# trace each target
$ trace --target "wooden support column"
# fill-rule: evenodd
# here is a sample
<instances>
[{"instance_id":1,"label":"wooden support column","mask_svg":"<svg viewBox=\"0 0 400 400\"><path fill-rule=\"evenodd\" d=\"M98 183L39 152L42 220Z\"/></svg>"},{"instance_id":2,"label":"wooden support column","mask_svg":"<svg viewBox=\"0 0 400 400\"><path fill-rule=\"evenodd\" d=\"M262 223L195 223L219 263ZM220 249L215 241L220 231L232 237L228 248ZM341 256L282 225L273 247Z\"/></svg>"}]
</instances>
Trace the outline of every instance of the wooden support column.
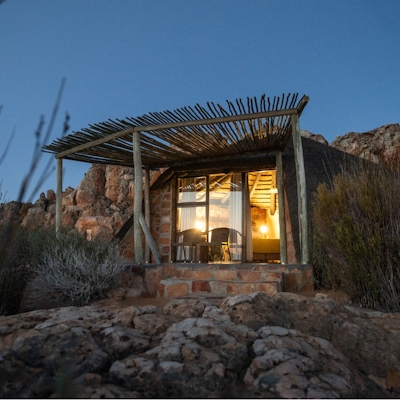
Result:
<instances>
[{"instance_id":1,"label":"wooden support column","mask_svg":"<svg viewBox=\"0 0 400 400\"><path fill-rule=\"evenodd\" d=\"M277 150L276 157L276 173L277 183L278 197L279 219L279 223L280 245L280 260L282 264L287 264L287 247L286 224L286 214L284 196L283 173L282 152Z\"/></svg>"},{"instance_id":2,"label":"wooden support column","mask_svg":"<svg viewBox=\"0 0 400 400\"><path fill-rule=\"evenodd\" d=\"M62 226L62 182L63 178L62 173L63 164L62 162L62 158L57 158L56 160L57 164L56 171L56 232L57 236L58 236Z\"/></svg>"},{"instance_id":3,"label":"wooden support column","mask_svg":"<svg viewBox=\"0 0 400 400\"><path fill-rule=\"evenodd\" d=\"M294 114L291 118L292 122L292 132L294 148L294 153L296 170L298 201L299 230L301 254L301 263L306 264L309 260L308 237L307 199L306 194L306 182L304 160L300 129L298 114Z\"/></svg>"},{"instance_id":4,"label":"wooden support column","mask_svg":"<svg viewBox=\"0 0 400 400\"><path fill-rule=\"evenodd\" d=\"M145 207L145 222L148 228L150 227L150 184L149 169L148 167L143 170L144 193ZM150 250L149 243L146 239L145 244L145 260L146 262L150 262Z\"/></svg>"},{"instance_id":5,"label":"wooden support column","mask_svg":"<svg viewBox=\"0 0 400 400\"><path fill-rule=\"evenodd\" d=\"M135 263L143 263L142 231L140 221L140 217L142 214L142 193L143 189L142 178L143 177L142 170L141 152L140 139L140 131L133 131L133 153L134 175L135 176L134 183L134 222L133 226L134 232L134 249Z\"/></svg>"}]
</instances>

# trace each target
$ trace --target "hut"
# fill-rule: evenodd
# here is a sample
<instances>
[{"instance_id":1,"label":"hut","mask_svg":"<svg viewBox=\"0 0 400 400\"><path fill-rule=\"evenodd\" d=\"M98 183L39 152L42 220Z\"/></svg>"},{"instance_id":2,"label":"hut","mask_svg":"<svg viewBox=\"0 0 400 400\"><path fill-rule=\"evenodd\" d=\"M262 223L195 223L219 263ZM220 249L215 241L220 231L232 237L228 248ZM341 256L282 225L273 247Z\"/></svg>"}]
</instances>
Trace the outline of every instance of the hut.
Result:
<instances>
[{"instance_id":1,"label":"hut","mask_svg":"<svg viewBox=\"0 0 400 400\"><path fill-rule=\"evenodd\" d=\"M224 295L262 291L266 292L312 290L312 267L309 263L309 220L311 193L319 182L330 180L327 165L328 158L343 161L343 153L301 136L299 118L308 102L308 97L289 94L271 98L264 96L226 102L227 106L211 103L162 112L153 112L139 117L103 122L56 140L42 149L54 154L57 161L57 183L56 230L61 228L62 159L135 167L134 214L118 235L124 251L132 256L134 265L142 267L149 294L171 298L198 293ZM155 171L158 177L150 187L150 173Z\"/></svg>"}]
</instances>

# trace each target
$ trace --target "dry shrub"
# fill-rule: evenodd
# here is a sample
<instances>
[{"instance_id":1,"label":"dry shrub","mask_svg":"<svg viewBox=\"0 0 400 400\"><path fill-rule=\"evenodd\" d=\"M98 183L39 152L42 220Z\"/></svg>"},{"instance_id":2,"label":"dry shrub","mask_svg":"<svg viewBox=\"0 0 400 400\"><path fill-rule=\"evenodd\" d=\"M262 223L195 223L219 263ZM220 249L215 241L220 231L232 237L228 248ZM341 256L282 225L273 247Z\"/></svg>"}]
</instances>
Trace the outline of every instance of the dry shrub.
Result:
<instances>
[{"instance_id":1,"label":"dry shrub","mask_svg":"<svg viewBox=\"0 0 400 400\"><path fill-rule=\"evenodd\" d=\"M314 212L314 234L312 259L318 286L328 289L340 289L350 296L353 301L361 306L390 311L400 311L400 181L398 172L394 169L386 166L361 162L353 168L335 176L330 189L325 183L319 186L315 197Z\"/></svg>"},{"instance_id":2,"label":"dry shrub","mask_svg":"<svg viewBox=\"0 0 400 400\"><path fill-rule=\"evenodd\" d=\"M81 236L77 234L64 234L52 245L46 247L39 262L32 268L35 275L35 290L38 297L42 299L50 293L58 299L62 306L82 306L95 299L104 297L106 290L113 286L118 281L124 268L124 259L120 254L119 248L117 243L98 238L92 241L87 241Z\"/></svg>"}]
</instances>

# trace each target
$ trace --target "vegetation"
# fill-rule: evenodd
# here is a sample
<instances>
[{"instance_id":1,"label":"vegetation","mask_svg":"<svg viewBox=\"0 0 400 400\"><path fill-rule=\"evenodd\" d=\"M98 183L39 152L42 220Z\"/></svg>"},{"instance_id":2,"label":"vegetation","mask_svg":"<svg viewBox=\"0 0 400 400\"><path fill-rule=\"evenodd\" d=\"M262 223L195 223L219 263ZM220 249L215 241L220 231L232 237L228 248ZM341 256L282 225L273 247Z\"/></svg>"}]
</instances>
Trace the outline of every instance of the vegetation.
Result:
<instances>
[{"instance_id":1,"label":"vegetation","mask_svg":"<svg viewBox=\"0 0 400 400\"><path fill-rule=\"evenodd\" d=\"M6 237L7 231L4 226L0 230L0 244L7 240L8 244L4 257L0 258L0 315L13 314L18 312L25 287L28 279L34 279L35 299L40 304L48 297L56 298L61 306L82 306L94 299L104 297L106 290L115 284L123 271L124 263L117 244L98 238L92 241L88 241L82 236L76 233L63 233L56 235L54 228L47 228L28 229L21 227L15 227L11 241Z\"/></svg>"},{"instance_id":2,"label":"vegetation","mask_svg":"<svg viewBox=\"0 0 400 400\"><path fill-rule=\"evenodd\" d=\"M312 260L317 287L328 289L338 289L348 294L353 302L365 307L400 312L400 180L397 168L361 162L353 168L334 177L331 187L321 183L317 190L314 206L314 226Z\"/></svg>"},{"instance_id":3,"label":"vegetation","mask_svg":"<svg viewBox=\"0 0 400 400\"><path fill-rule=\"evenodd\" d=\"M87 241L82 235L69 233L63 235L45 247L39 261L33 267L35 279L35 290L41 299L50 294L58 299L63 306L84 306L90 301L97 298L103 298L106 290L115 285L124 268L124 260L120 253L118 244L105 239L97 238L92 241Z\"/></svg>"}]
</instances>

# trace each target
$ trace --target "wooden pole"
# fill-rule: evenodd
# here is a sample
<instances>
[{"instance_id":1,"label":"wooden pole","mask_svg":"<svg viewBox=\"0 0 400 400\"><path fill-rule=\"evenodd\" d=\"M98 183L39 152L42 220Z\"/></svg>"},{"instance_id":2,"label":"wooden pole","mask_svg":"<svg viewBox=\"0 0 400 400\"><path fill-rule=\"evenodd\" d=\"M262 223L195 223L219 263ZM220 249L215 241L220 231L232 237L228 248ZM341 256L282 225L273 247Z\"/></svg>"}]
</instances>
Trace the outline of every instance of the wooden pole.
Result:
<instances>
[{"instance_id":1,"label":"wooden pole","mask_svg":"<svg viewBox=\"0 0 400 400\"><path fill-rule=\"evenodd\" d=\"M286 214L284 198L283 172L282 152L277 150L276 157L276 171L277 183L278 197L279 219L280 245L280 258L281 264L287 264L287 248L286 225Z\"/></svg>"},{"instance_id":2,"label":"wooden pole","mask_svg":"<svg viewBox=\"0 0 400 400\"><path fill-rule=\"evenodd\" d=\"M309 261L308 238L307 202L306 191L306 182L304 160L300 129L300 128L298 115L292 115L292 130L294 149L294 153L296 170L298 201L299 230L301 254L301 263L305 264Z\"/></svg>"},{"instance_id":3,"label":"wooden pole","mask_svg":"<svg viewBox=\"0 0 400 400\"><path fill-rule=\"evenodd\" d=\"M56 232L57 236L58 236L62 226L62 171L63 165L62 161L62 157L57 159L56 182Z\"/></svg>"},{"instance_id":4,"label":"wooden pole","mask_svg":"<svg viewBox=\"0 0 400 400\"><path fill-rule=\"evenodd\" d=\"M150 185L149 168L145 168L143 171L144 183L144 189L145 211L145 221L148 228L150 227ZM146 240L145 243L145 260L146 262L150 262L150 249L148 240Z\"/></svg>"},{"instance_id":5,"label":"wooden pole","mask_svg":"<svg viewBox=\"0 0 400 400\"><path fill-rule=\"evenodd\" d=\"M143 177L142 172L141 149L140 144L140 132L133 132L133 153L134 175L135 176L134 183L134 226L133 224L134 232L134 244L135 264L143 263L142 231L140 223L140 217L142 213L142 193L143 189L142 178Z\"/></svg>"}]
</instances>

